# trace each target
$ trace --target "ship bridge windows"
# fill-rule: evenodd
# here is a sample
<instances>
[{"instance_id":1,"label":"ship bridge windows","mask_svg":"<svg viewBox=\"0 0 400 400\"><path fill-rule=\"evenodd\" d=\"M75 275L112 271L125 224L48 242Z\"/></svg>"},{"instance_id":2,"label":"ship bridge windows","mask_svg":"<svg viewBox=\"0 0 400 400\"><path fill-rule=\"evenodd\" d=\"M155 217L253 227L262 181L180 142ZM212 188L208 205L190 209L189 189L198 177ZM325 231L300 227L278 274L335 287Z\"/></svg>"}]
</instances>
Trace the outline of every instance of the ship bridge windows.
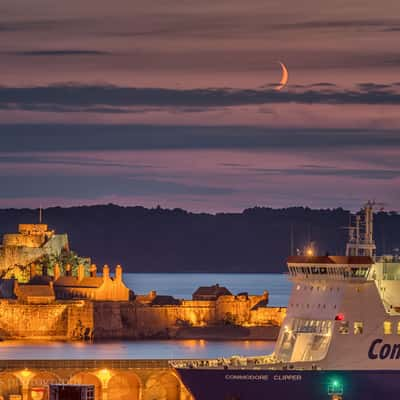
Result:
<instances>
[{"instance_id":1,"label":"ship bridge windows","mask_svg":"<svg viewBox=\"0 0 400 400\"><path fill-rule=\"evenodd\" d=\"M363 334L363 322L357 321L355 322L354 323L354 335L358 335Z\"/></svg>"},{"instance_id":2,"label":"ship bridge windows","mask_svg":"<svg viewBox=\"0 0 400 400\"><path fill-rule=\"evenodd\" d=\"M349 322L347 321L340 321L339 329L339 333L342 334L349 334Z\"/></svg>"},{"instance_id":3,"label":"ship bridge windows","mask_svg":"<svg viewBox=\"0 0 400 400\"><path fill-rule=\"evenodd\" d=\"M397 334L400 335L400 322L398 322L397 325Z\"/></svg>"},{"instance_id":4,"label":"ship bridge windows","mask_svg":"<svg viewBox=\"0 0 400 400\"><path fill-rule=\"evenodd\" d=\"M367 276L369 268L365 267L363 268L351 268L351 276L355 278L364 278Z\"/></svg>"},{"instance_id":5,"label":"ship bridge windows","mask_svg":"<svg viewBox=\"0 0 400 400\"><path fill-rule=\"evenodd\" d=\"M389 335L392 334L392 325L391 321L384 321L383 326L383 332L385 335Z\"/></svg>"},{"instance_id":6,"label":"ship bridge windows","mask_svg":"<svg viewBox=\"0 0 400 400\"><path fill-rule=\"evenodd\" d=\"M368 276L370 268L367 266L345 265L315 265L304 265L300 266L292 265L288 266L288 269L291 276L295 276L302 275L306 277L306 278L310 275L314 276L318 275L325 278L336 279L366 279Z\"/></svg>"},{"instance_id":7,"label":"ship bridge windows","mask_svg":"<svg viewBox=\"0 0 400 400\"><path fill-rule=\"evenodd\" d=\"M319 320L299 319L295 318L281 332L276 349L276 353L279 359L290 361L316 361L324 358L328 349L332 334L333 321L327 320Z\"/></svg>"}]
</instances>

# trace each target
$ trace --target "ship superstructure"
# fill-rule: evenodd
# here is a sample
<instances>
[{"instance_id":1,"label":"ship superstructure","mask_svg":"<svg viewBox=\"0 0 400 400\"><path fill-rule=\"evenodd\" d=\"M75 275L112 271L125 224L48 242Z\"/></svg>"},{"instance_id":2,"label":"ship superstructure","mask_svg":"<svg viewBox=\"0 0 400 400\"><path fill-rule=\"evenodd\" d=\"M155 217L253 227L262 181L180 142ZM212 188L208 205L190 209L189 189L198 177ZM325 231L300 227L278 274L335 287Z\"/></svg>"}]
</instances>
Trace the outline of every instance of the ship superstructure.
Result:
<instances>
[{"instance_id":1,"label":"ship superstructure","mask_svg":"<svg viewBox=\"0 0 400 400\"><path fill-rule=\"evenodd\" d=\"M377 395L385 395L387 400L400 397L400 260L393 256L376 257L376 247L373 238L373 203L367 202L362 213L355 216L355 225L349 227L349 239L344 256L318 256L309 254L290 256L287 261L289 277L293 284L286 317L281 329L273 354L265 357L237 357L227 360L206 360L175 365L178 372L197 400L228 399L246 399L267 398L262 395L271 392L271 397L319 399L375 399ZM215 383L218 395L207 392L203 378Z\"/></svg>"}]
</instances>

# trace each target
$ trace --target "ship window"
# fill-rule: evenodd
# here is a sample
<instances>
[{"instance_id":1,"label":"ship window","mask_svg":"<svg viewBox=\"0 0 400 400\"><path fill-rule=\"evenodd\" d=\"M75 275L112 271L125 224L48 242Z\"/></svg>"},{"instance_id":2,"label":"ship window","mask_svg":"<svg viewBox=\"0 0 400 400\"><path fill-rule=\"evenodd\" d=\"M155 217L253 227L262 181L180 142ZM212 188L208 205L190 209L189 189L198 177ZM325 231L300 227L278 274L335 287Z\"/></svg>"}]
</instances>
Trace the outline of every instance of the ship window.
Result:
<instances>
[{"instance_id":1,"label":"ship window","mask_svg":"<svg viewBox=\"0 0 400 400\"><path fill-rule=\"evenodd\" d=\"M339 327L339 333L342 334L348 334L349 332L349 322L347 321L341 321Z\"/></svg>"},{"instance_id":2,"label":"ship window","mask_svg":"<svg viewBox=\"0 0 400 400\"><path fill-rule=\"evenodd\" d=\"M355 335L362 334L363 332L363 322L354 322L354 333Z\"/></svg>"},{"instance_id":3,"label":"ship window","mask_svg":"<svg viewBox=\"0 0 400 400\"><path fill-rule=\"evenodd\" d=\"M397 334L399 334L400 336L400 322L398 322L397 327Z\"/></svg>"},{"instance_id":4,"label":"ship window","mask_svg":"<svg viewBox=\"0 0 400 400\"><path fill-rule=\"evenodd\" d=\"M384 321L383 327L384 331L384 334L387 335L392 333L392 323L389 321Z\"/></svg>"}]
</instances>

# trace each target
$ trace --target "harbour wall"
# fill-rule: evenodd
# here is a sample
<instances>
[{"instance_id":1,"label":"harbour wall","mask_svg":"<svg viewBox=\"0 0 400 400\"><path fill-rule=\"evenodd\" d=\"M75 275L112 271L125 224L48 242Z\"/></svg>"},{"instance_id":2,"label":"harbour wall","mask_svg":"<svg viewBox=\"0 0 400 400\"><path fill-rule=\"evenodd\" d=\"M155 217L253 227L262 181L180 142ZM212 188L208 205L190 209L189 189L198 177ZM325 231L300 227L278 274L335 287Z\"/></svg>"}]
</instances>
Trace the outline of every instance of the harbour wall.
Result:
<instances>
[{"instance_id":1,"label":"harbour wall","mask_svg":"<svg viewBox=\"0 0 400 400\"><path fill-rule=\"evenodd\" d=\"M222 309L216 306L215 302L201 301L184 301L182 305L154 306L141 306L131 302L94 302L94 338L99 339L122 338L197 338L201 328L208 339L220 339L229 336L246 339L259 339L260 335L255 332L255 328L264 326L268 339L275 340L281 324L286 315L286 307L265 307L261 309L250 311L246 307L240 308L229 308L225 302ZM233 328L244 328L239 335L238 330ZM209 331L205 328L215 328Z\"/></svg>"},{"instance_id":2,"label":"harbour wall","mask_svg":"<svg viewBox=\"0 0 400 400\"><path fill-rule=\"evenodd\" d=\"M228 302L223 302L221 309L213 301L184 301L182 305L148 306L132 301L127 302L79 300L73 301L57 301L51 304L22 304L14 300L1 300L0 305L0 337L9 339L30 338L39 338L51 340L120 339L177 338L197 338L201 327L207 338L218 339L227 336L246 339L259 338L253 331L258 327L270 327L266 330L268 339L275 339L274 333L281 324L286 314L286 308L265 307L250 311L244 306L233 308L227 307ZM241 331L233 328L246 328ZM206 327L214 327L207 331Z\"/></svg>"},{"instance_id":3,"label":"harbour wall","mask_svg":"<svg viewBox=\"0 0 400 400\"><path fill-rule=\"evenodd\" d=\"M0 400L34 400L35 393L42 390L46 392L48 385L52 383L90 384L95 386L95 400L194 400L173 370L170 368L167 360L0 360ZM44 400L48 400L45 394Z\"/></svg>"}]
</instances>

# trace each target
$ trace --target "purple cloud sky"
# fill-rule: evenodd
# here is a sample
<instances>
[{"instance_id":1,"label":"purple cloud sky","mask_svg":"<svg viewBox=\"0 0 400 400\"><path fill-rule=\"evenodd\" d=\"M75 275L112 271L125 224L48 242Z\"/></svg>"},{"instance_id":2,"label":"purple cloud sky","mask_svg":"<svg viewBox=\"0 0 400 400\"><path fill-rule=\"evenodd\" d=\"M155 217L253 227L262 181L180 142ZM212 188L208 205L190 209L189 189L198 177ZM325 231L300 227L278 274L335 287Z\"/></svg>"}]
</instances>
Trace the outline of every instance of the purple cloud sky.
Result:
<instances>
[{"instance_id":1,"label":"purple cloud sky","mask_svg":"<svg viewBox=\"0 0 400 400\"><path fill-rule=\"evenodd\" d=\"M231 0L194 2L170 1L95 0L62 2L55 7L51 0L3 0L0 7L0 181L3 185L0 207L21 206L87 204L113 201L124 204L161 205L211 211L237 210L254 205L282 206L295 205L356 207L369 197L385 201L390 209L398 209L400 158L400 87L398 42L400 37L400 3L392 0L372 1L340 0L322 5L318 0L243 1ZM289 68L289 86L279 93L271 89L280 79L279 59Z\"/></svg>"}]
</instances>

